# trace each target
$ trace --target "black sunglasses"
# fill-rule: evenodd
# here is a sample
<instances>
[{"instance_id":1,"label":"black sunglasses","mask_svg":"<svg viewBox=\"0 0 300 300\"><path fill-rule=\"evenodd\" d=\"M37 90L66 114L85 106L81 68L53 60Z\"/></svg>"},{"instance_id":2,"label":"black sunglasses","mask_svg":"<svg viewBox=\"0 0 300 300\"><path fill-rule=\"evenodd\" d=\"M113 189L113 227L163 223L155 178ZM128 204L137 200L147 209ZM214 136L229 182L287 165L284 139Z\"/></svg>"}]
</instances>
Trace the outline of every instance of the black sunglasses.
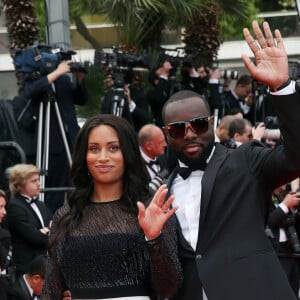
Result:
<instances>
[{"instance_id":1,"label":"black sunglasses","mask_svg":"<svg viewBox=\"0 0 300 300\"><path fill-rule=\"evenodd\" d=\"M197 117L192 119L188 121L181 121L170 123L163 127L170 137L174 139L182 138L185 136L186 130L186 126L189 125L194 132L198 135L200 135L208 131L209 125L209 120L211 119L210 115L205 117Z\"/></svg>"}]
</instances>

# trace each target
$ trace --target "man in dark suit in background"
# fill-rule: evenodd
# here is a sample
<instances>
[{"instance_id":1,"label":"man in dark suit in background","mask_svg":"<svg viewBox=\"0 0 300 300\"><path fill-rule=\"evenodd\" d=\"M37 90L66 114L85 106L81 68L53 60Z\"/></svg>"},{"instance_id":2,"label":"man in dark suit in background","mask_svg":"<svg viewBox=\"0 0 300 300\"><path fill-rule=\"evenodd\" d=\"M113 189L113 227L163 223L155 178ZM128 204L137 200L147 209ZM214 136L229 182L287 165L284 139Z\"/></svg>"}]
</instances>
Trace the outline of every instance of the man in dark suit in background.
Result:
<instances>
[{"instance_id":1,"label":"man in dark suit in background","mask_svg":"<svg viewBox=\"0 0 300 300\"><path fill-rule=\"evenodd\" d=\"M226 109L226 114L231 114L232 111L239 110L243 114L244 118L246 118L253 122L253 107L252 82L251 76L244 74L239 77L233 90L231 90L225 93Z\"/></svg>"},{"instance_id":2,"label":"man in dark suit in background","mask_svg":"<svg viewBox=\"0 0 300 300\"><path fill-rule=\"evenodd\" d=\"M255 140L245 143L237 149L227 149L219 143L214 142L213 119L208 103L196 93L189 91L184 91L174 94L165 105L163 111L164 129L169 143L178 158L178 166L169 178L170 192L175 195L174 205L180 206L176 214L180 225L179 240L179 252L184 274L184 281L177 299L184 300L198 300L202 299L215 300L292 300L296 299L272 246L265 235L265 224L273 190L278 186L300 176L300 141L298 129L300 125L300 100L295 88L295 82L289 80L288 61L280 32L276 29L274 41L268 23L263 23L264 33L260 30L258 23L254 21L252 26L259 43L255 42L247 28L243 32L246 40L255 57L256 65L246 56L241 57L252 76L268 85L273 91L271 96L273 105L277 112L280 122L284 145L271 149Z\"/></svg>"},{"instance_id":3,"label":"man in dark suit in background","mask_svg":"<svg viewBox=\"0 0 300 300\"><path fill-rule=\"evenodd\" d=\"M138 137L140 148L141 154L147 168L150 179L152 179L160 172L164 169L167 169L167 163L166 159L164 155L167 144L165 138L163 131L160 128L153 124L147 124L140 129L138 133Z\"/></svg>"},{"instance_id":4,"label":"man in dark suit in background","mask_svg":"<svg viewBox=\"0 0 300 300\"><path fill-rule=\"evenodd\" d=\"M49 228L51 224L52 213L43 202L40 201L36 198L39 196L40 190L39 170L36 166L27 164L17 164L10 169L9 185L12 196L7 206L7 218L8 228L11 234L13 260L16 266L16 278L25 273L27 265L35 256L42 254L46 254L48 244Z\"/></svg>"},{"instance_id":5,"label":"man in dark suit in background","mask_svg":"<svg viewBox=\"0 0 300 300\"><path fill-rule=\"evenodd\" d=\"M27 268L26 273L22 276L15 282L12 285L9 289L7 293L7 300L38 300L43 286L46 271L47 257L42 255L41 255L34 258L29 264Z\"/></svg>"},{"instance_id":6,"label":"man in dark suit in background","mask_svg":"<svg viewBox=\"0 0 300 300\"><path fill-rule=\"evenodd\" d=\"M288 192L288 189L286 185L282 185L274 190L272 197L272 204L268 221L266 232L278 256L280 262L295 293L297 298L299 294L300 280L300 244L299 240L300 228L300 217L299 213L300 193L296 192Z\"/></svg>"}]
</instances>

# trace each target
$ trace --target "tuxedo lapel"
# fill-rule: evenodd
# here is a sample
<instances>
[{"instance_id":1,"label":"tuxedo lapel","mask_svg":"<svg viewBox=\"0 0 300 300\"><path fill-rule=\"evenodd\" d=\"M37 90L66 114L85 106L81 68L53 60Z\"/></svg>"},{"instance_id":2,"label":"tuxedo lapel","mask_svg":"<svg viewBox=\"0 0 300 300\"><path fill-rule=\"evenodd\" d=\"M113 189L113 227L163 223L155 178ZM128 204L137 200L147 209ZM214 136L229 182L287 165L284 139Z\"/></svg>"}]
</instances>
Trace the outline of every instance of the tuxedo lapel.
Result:
<instances>
[{"instance_id":1,"label":"tuxedo lapel","mask_svg":"<svg viewBox=\"0 0 300 300\"><path fill-rule=\"evenodd\" d=\"M20 289L22 290L24 294L23 295L27 298L25 299L31 300L32 298L27 286L25 282L23 277L21 276L19 280L20 285Z\"/></svg>"},{"instance_id":2,"label":"tuxedo lapel","mask_svg":"<svg viewBox=\"0 0 300 300\"><path fill-rule=\"evenodd\" d=\"M201 239L202 233L205 226L205 220L209 206L209 203L214 184L215 179L218 171L224 160L229 153L228 149L216 142L216 147L213 155L211 159L206 168L202 178L202 184L201 203L200 218L198 238L197 249L199 245L199 240ZM207 243L207 241L204 242Z\"/></svg>"}]
</instances>

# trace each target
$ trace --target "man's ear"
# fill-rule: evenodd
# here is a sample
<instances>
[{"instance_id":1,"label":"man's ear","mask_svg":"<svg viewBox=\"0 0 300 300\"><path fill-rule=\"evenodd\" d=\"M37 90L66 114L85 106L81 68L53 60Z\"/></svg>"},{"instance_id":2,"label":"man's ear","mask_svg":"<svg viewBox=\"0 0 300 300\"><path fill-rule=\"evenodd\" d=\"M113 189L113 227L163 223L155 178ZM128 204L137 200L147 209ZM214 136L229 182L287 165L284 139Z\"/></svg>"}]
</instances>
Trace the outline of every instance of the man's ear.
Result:
<instances>
[{"instance_id":1,"label":"man's ear","mask_svg":"<svg viewBox=\"0 0 300 300\"><path fill-rule=\"evenodd\" d=\"M31 277L34 282L37 282L41 280L42 278L39 274L35 274Z\"/></svg>"},{"instance_id":2,"label":"man's ear","mask_svg":"<svg viewBox=\"0 0 300 300\"><path fill-rule=\"evenodd\" d=\"M233 135L233 139L239 141L241 135L238 133L236 133Z\"/></svg>"}]
</instances>

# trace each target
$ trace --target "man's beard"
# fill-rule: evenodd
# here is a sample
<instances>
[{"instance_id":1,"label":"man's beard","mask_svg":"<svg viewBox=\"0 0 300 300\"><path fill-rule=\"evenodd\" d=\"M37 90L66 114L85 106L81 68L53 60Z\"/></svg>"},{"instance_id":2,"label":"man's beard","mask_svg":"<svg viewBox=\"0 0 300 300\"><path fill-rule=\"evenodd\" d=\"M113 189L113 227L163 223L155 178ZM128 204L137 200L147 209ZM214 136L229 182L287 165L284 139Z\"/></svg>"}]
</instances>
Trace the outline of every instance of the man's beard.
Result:
<instances>
[{"instance_id":1,"label":"man's beard","mask_svg":"<svg viewBox=\"0 0 300 300\"><path fill-rule=\"evenodd\" d=\"M183 152L180 152L176 153L177 158L182 162L193 170L202 169L204 169L206 165L207 160L211 154L211 152L214 146L214 139L212 139L208 145L206 146L208 147L203 148L203 151L199 157L195 158L192 159L183 154Z\"/></svg>"}]
</instances>

